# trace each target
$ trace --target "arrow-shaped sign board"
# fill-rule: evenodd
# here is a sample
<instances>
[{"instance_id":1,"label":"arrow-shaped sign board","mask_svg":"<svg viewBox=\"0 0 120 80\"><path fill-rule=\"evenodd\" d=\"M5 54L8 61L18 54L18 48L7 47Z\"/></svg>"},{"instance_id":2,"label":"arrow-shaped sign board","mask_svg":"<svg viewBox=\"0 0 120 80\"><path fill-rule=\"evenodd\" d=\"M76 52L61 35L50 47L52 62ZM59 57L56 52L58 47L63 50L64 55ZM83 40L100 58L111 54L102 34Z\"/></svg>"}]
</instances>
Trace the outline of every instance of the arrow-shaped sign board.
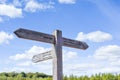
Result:
<instances>
[{"instance_id":1,"label":"arrow-shaped sign board","mask_svg":"<svg viewBox=\"0 0 120 80\"><path fill-rule=\"evenodd\" d=\"M52 50L49 51L36 55L33 56L32 61L35 63L42 61L49 60L47 59L52 59L53 57Z\"/></svg>"},{"instance_id":2,"label":"arrow-shaped sign board","mask_svg":"<svg viewBox=\"0 0 120 80\"><path fill-rule=\"evenodd\" d=\"M48 43L54 44L55 42L55 37L52 35L39 32L29 30L20 28L21 29L19 29L14 32L18 37L26 39L34 40ZM74 48L83 49L84 50L88 48L88 45L84 42L70 39L62 37L62 45L65 46Z\"/></svg>"}]
</instances>

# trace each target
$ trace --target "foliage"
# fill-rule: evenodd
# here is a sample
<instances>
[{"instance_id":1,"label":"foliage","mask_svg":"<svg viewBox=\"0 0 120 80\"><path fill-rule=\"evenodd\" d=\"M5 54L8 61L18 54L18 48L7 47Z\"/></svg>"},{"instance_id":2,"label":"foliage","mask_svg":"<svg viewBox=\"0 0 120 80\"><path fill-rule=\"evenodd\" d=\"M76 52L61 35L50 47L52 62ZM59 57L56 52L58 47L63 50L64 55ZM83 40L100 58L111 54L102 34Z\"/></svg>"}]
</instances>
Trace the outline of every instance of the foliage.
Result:
<instances>
[{"instance_id":1,"label":"foliage","mask_svg":"<svg viewBox=\"0 0 120 80\"><path fill-rule=\"evenodd\" d=\"M10 72L9 73L3 72L4 73L0 73L0 80L52 80L52 76L44 74L45 73L41 73L35 72L37 73L30 73L32 72L27 73L21 72L22 73ZM101 74L97 74L89 76L84 75L86 76L78 76L80 77L72 75L71 74L68 78L68 76L64 76L63 79L64 80L120 80L120 74L114 74L108 73L105 73Z\"/></svg>"},{"instance_id":2,"label":"foliage","mask_svg":"<svg viewBox=\"0 0 120 80\"><path fill-rule=\"evenodd\" d=\"M37 73L30 73L32 72L28 73L24 73L24 72L19 73L13 72L8 72L10 73L2 72L4 73L0 73L0 80L52 80L52 76L44 74L45 73L41 73L35 72Z\"/></svg>"}]
</instances>

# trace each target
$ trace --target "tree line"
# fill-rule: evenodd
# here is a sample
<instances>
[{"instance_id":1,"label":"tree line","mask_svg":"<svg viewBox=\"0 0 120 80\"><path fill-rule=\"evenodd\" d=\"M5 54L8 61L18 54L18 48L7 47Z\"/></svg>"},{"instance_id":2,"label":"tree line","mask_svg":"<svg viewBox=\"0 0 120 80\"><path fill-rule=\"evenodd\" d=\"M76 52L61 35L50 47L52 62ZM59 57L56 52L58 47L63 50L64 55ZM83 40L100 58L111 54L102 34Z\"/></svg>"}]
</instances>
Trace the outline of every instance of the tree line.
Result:
<instances>
[{"instance_id":1,"label":"tree line","mask_svg":"<svg viewBox=\"0 0 120 80\"><path fill-rule=\"evenodd\" d=\"M7 72L9 73L5 72L1 72L3 73L0 73L0 80L52 80L52 76L50 75L49 75L42 73L37 72L35 73L30 72L28 73L23 72L19 73L13 72Z\"/></svg>"},{"instance_id":2,"label":"tree line","mask_svg":"<svg viewBox=\"0 0 120 80\"><path fill-rule=\"evenodd\" d=\"M3 73L0 73L0 80L52 80L52 76L50 75L49 75L42 73L37 73L39 72L33 73L31 72L27 73L23 72L19 73L13 72L7 72L9 73L5 72L1 72ZM65 76L64 75L63 80L120 80L120 74L105 73L101 73L103 74L97 74L89 76L84 75L86 76L73 76L75 75Z\"/></svg>"}]
</instances>

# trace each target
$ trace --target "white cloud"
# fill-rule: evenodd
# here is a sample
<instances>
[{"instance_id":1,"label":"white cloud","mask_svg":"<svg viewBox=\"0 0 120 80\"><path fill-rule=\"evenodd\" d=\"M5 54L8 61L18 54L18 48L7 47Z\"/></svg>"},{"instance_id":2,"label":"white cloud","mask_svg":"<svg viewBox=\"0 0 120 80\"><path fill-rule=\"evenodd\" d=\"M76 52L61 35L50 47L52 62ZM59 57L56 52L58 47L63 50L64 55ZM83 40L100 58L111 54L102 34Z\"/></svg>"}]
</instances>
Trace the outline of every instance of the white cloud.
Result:
<instances>
[{"instance_id":1,"label":"white cloud","mask_svg":"<svg viewBox=\"0 0 120 80\"><path fill-rule=\"evenodd\" d=\"M65 74L69 75L73 74L78 76L85 75L91 76L92 75L98 73L96 74L103 73L120 73L120 69L119 66L113 66L107 65L106 67L105 63L99 63L101 62L94 63L89 62L85 63L81 63L73 64L75 63L65 65L64 70Z\"/></svg>"},{"instance_id":2,"label":"white cloud","mask_svg":"<svg viewBox=\"0 0 120 80\"><path fill-rule=\"evenodd\" d=\"M10 56L10 59L17 60L25 59L27 56L26 54L17 54L14 56Z\"/></svg>"},{"instance_id":3,"label":"white cloud","mask_svg":"<svg viewBox=\"0 0 120 80\"><path fill-rule=\"evenodd\" d=\"M101 69L100 68L99 72L106 73L120 73L120 68L118 67L106 67Z\"/></svg>"},{"instance_id":4,"label":"white cloud","mask_svg":"<svg viewBox=\"0 0 120 80\"><path fill-rule=\"evenodd\" d=\"M12 34L9 34L3 31L0 31L0 44L4 43L8 44L10 42L8 41L14 38Z\"/></svg>"},{"instance_id":5,"label":"white cloud","mask_svg":"<svg viewBox=\"0 0 120 80\"><path fill-rule=\"evenodd\" d=\"M120 59L116 61L110 63L111 66L116 66L120 67Z\"/></svg>"},{"instance_id":6,"label":"white cloud","mask_svg":"<svg viewBox=\"0 0 120 80\"><path fill-rule=\"evenodd\" d=\"M26 62L18 63L17 66L28 66L32 65L32 62L30 61L24 61Z\"/></svg>"},{"instance_id":7,"label":"white cloud","mask_svg":"<svg viewBox=\"0 0 120 80\"><path fill-rule=\"evenodd\" d=\"M51 8L55 8L50 4L45 4L36 2L38 1L31 0L29 1L28 1L24 9L25 11L30 12L36 12L38 10L45 10Z\"/></svg>"},{"instance_id":8,"label":"white cloud","mask_svg":"<svg viewBox=\"0 0 120 80\"><path fill-rule=\"evenodd\" d=\"M107 60L112 61L116 61L120 60L120 46L114 45L107 45L109 46L105 46L98 48L100 49L97 49L94 55L95 58L101 60Z\"/></svg>"},{"instance_id":9,"label":"white cloud","mask_svg":"<svg viewBox=\"0 0 120 80\"><path fill-rule=\"evenodd\" d=\"M78 56L77 52L69 51L64 50L63 53L63 60L65 61L69 61L71 58L71 60L78 57Z\"/></svg>"},{"instance_id":10,"label":"white cloud","mask_svg":"<svg viewBox=\"0 0 120 80\"><path fill-rule=\"evenodd\" d=\"M92 33L85 34L82 32L79 33L76 39L79 40L83 41L86 40L92 41L95 42L103 42L109 40L113 39L112 38L112 35L108 33L100 31L96 31L94 32L90 32Z\"/></svg>"},{"instance_id":11,"label":"white cloud","mask_svg":"<svg viewBox=\"0 0 120 80\"><path fill-rule=\"evenodd\" d=\"M72 58L74 58L78 56L76 52L69 51L67 54L67 57L71 59Z\"/></svg>"},{"instance_id":12,"label":"white cloud","mask_svg":"<svg viewBox=\"0 0 120 80\"><path fill-rule=\"evenodd\" d=\"M93 69L102 67L97 65L99 64L93 64L85 63L81 63L83 64L79 64L71 65L71 69L78 71L76 70L80 71L81 70L84 71L82 70L86 71L90 69L90 68Z\"/></svg>"},{"instance_id":13,"label":"white cloud","mask_svg":"<svg viewBox=\"0 0 120 80\"><path fill-rule=\"evenodd\" d=\"M33 55L42 53L43 52L50 50L49 49L41 47L35 46L32 47L28 50L21 54L17 54L13 56L8 57L13 60L21 60L28 59L32 59Z\"/></svg>"},{"instance_id":14,"label":"white cloud","mask_svg":"<svg viewBox=\"0 0 120 80\"><path fill-rule=\"evenodd\" d=\"M30 68L20 67L14 67L10 68L6 67L8 68L3 68L3 71L1 72L14 72L12 71L19 72L30 72L32 70Z\"/></svg>"},{"instance_id":15,"label":"white cloud","mask_svg":"<svg viewBox=\"0 0 120 80\"><path fill-rule=\"evenodd\" d=\"M0 4L0 15L3 16L7 16L11 18L22 17L22 9L14 7L13 5Z\"/></svg>"},{"instance_id":16,"label":"white cloud","mask_svg":"<svg viewBox=\"0 0 120 80\"><path fill-rule=\"evenodd\" d=\"M76 2L76 0L57 0L61 3L66 4L75 4Z\"/></svg>"},{"instance_id":17,"label":"white cloud","mask_svg":"<svg viewBox=\"0 0 120 80\"><path fill-rule=\"evenodd\" d=\"M76 64L72 63L71 64L67 64L64 70L65 72L65 74L69 75L73 74L78 76L85 75L90 75L95 74L100 72L100 68L101 70L103 66L97 66L101 64L97 63L74 63ZM66 69L67 69L67 70L66 71Z\"/></svg>"}]
</instances>

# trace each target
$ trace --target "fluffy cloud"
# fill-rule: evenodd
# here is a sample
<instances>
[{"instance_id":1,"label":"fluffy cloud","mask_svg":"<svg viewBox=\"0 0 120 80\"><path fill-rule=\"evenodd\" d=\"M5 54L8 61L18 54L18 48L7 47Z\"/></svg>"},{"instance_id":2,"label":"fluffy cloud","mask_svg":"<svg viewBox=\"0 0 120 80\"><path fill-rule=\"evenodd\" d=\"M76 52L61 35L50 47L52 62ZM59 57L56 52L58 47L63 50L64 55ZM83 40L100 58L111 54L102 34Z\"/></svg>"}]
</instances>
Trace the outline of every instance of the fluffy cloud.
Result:
<instances>
[{"instance_id":1,"label":"fluffy cloud","mask_svg":"<svg viewBox=\"0 0 120 80\"><path fill-rule=\"evenodd\" d=\"M12 34L9 34L3 31L0 31L0 44L4 43L8 44L10 42L8 41L14 38Z\"/></svg>"},{"instance_id":2,"label":"fluffy cloud","mask_svg":"<svg viewBox=\"0 0 120 80\"><path fill-rule=\"evenodd\" d=\"M30 61L24 61L26 62L18 63L17 66L28 66L32 65L32 62Z\"/></svg>"},{"instance_id":3,"label":"fluffy cloud","mask_svg":"<svg viewBox=\"0 0 120 80\"><path fill-rule=\"evenodd\" d=\"M110 65L113 66L120 67L120 58L119 60L110 62Z\"/></svg>"},{"instance_id":4,"label":"fluffy cloud","mask_svg":"<svg viewBox=\"0 0 120 80\"><path fill-rule=\"evenodd\" d=\"M30 68L18 67L7 68L9 67L5 68L3 68L1 72L14 72L12 71L21 72L25 72L23 71L27 72L30 72L32 70Z\"/></svg>"},{"instance_id":5,"label":"fluffy cloud","mask_svg":"<svg viewBox=\"0 0 120 80\"><path fill-rule=\"evenodd\" d=\"M120 68L118 67L106 67L102 68L98 71L101 73L107 73L105 72L110 73L120 73Z\"/></svg>"},{"instance_id":6,"label":"fluffy cloud","mask_svg":"<svg viewBox=\"0 0 120 80\"><path fill-rule=\"evenodd\" d=\"M22 9L14 7L13 5L0 4L0 15L3 16L7 16L11 18L21 17L22 15Z\"/></svg>"},{"instance_id":7,"label":"fluffy cloud","mask_svg":"<svg viewBox=\"0 0 120 80\"><path fill-rule=\"evenodd\" d=\"M100 66L101 65L103 64L95 63L80 63L72 64L74 63L66 65L65 69L68 69L63 71L65 71L65 74L70 75L72 74L80 76L83 75L89 75L90 77L90 75L102 72L105 72L100 70L103 69L103 66ZM98 65L99 65L99 66L98 66Z\"/></svg>"},{"instance_id":8,"label":"fluffy cloud","mask_svg":"<svg viewBox=\"0 0 120 80\"><path fill-rule=\"evenodd\" d=\"M107 45L109 46L105 46L98 48L100 49L97 49L94 55L95 58L101 60L107 60L112 61L116 61L120 60L120 46L114 45Z\"/></svg>"},{"instance_id":9,"label":"fluffy cloud","mask_svg":"<svg viewBox=\"0 0 120 80\"><path fill-rule=\"evenodd\" d=\"M28 1L26 5L24 10L28 12L36 12L38 10L45 10L51 8L55 8L50 4L45 4L36 2L38 1L31 0L29 1Z\"/></svg>"},{"instance_id":10,"label":"fluffy cloud","mask_svg":"<svg viewBox=\"0 0 120 80\"><path fill-rule=\"evenodd\" d=\"M8 57L12 60L21 60L28 59L32 59L33 55L42 53L43 52L50 50L49 49L41 47L35 46L32 47L28 50L23 53L14 55L15 56L12 56Z\"/></svg>"},{"instance_id":11,"label":"fluffy cloud","mask_svg":"<svg viewBox=\"0 0 120 80\"><path fill-rule=\"evenodd\" d=\"M61 3L66 4L75 4L76 0L57 0Z\"/></svg>"},{"instance_id":12,"label":"fluffy cloud","mask_svg":"<svg viewBox=\"0 0 120 80\"><path fill-rule=\"evenodd\" d=\"M85 34L82 32L79 33L76 39L79 40L83 41L86 40L92 41L95 42L103 42L109 40L113 39L112 38L112 35L108 33L100 31L96 31L94 32L90 32L92 33Z\"/></svg>"},{"instance_id":13,"label":"fluffy cloud","mask_svg":"<svg viewBox=\"0 0 120 80\"><path fill-rule=\"evenodd\" d=\"M70 59L74 58L78 56L76 52L69 51L66 56L66 58L67 56L69 60Z\"/></svg>"},{"instance_id":14,"label":"fluffy cloud","mask_svg":"<svg viewBox=\"0 0 120 80\"><path fill-rule=\"evenodd\" d=\"M63 61L67 62L66 63L70 61L71 60L75 61L74 60L74 59L77 60L75 59L79 57L78 56L77 52L70 51L64 50L63 51Z\"/></svg>"},{"instance_id":15,"label":"fluffy cloud","mask_svg":"<svg viewBox=\"0 0 120 80\"><path fill-rule=\"evenodd\" d=\"M86 62L88 63L81 63L73 64L69 64L65 65L64 70L64 74L70 75L73 74L78 76L85 75L86 75L90 76L97 73L97 74L100 73L120 73L120 67L119 69L120 66L115 66L107 65L107 67L105 63L96 62L98 63L92 63L88 62L90 63Z\"/></svg>"}]
</instances>

